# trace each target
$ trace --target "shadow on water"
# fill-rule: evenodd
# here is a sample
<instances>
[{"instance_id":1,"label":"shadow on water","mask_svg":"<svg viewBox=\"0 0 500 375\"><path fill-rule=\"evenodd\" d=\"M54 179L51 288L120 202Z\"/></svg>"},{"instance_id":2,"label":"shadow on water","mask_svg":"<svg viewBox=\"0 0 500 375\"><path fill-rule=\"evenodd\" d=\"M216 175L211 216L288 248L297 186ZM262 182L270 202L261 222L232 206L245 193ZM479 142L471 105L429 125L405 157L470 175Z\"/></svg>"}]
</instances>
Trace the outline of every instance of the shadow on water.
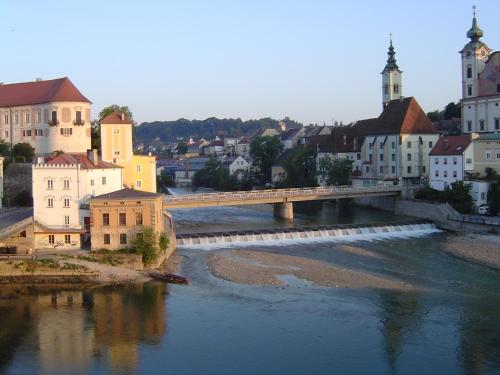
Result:
<instances>
[{"instance_id":1,"label":"shadow on water","mask_svg":"<svg viewBox=\"0 0 500 375\"><path fill-rule=\"evenodd\" d=\"M22 363L22 369L27 373L40 372L50 374L87 373L96 365L100 368L108 368L109 372L134 373L139 361L139 345L143 343L157 345L167 332L165 305L168 286L158 283L149 283L126 286L108 286L91 289L54 288L33 290L24 287L3 289L0 293L0 372L7 371L11 362L15 362L16 352L25 352L31 360Z\"/></svg>"}]
</instances>

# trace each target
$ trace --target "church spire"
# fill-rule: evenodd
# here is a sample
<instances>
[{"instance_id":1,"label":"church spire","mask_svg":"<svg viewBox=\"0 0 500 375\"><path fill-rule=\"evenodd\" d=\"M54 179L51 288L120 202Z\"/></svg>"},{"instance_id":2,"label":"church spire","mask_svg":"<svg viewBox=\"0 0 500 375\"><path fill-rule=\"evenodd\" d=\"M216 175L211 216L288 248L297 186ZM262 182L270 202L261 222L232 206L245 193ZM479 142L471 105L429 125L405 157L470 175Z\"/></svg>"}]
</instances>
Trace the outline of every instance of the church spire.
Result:
<instances>
[{"instance_id":1,"label":"church spire","mask_svg":"<svg viewBox=\"0 0 500 375\"><path fill-rule=\"evenodd\" d=\"M466 36L471 39L472 42L478 42L479 40L483 35L483 31L479 28L477 24L476 13L476 7L474 4L473 9L473 17L472 26L467 32Z\"/></svg>"},{"instance_id":2,"label":"church spire","mask_svg":"<svg viewBox=\"0 0 500 375\"><path fill-rule=\"evenodd\" d=\"M388 56L387 63L384 70L389 70L387 71L394 70L398 70L399 68L396 62L395 54L394 48L392 42L392 32L390 35L390 45L387 52Z\"/></svg>"}]
</instances>

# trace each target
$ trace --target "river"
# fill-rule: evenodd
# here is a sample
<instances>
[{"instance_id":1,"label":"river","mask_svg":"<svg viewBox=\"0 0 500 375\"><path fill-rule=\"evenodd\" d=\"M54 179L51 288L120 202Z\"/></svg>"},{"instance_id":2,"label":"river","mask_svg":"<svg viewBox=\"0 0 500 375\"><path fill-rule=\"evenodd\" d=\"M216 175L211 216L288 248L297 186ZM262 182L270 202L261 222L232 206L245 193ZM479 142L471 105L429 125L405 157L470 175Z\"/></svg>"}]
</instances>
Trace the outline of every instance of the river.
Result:
<instances>
[{"instance_id":1,"label":"river","mask_svg":"<svg viewBox=\"0 0 500 375\"><path fill-rule=\"evenodd\" d=\"M184 257L182 272L190 277L190 286L166 285L154 282L136 285L87 288L65 287L2 287L0 294L0 374L167 374L489 374L500 374L500 272L453 257L439 249L450 235L443 232L416 236L402 234L398 237L355 241L355 245L381 255L375 258L335 251L337 244L333 242L289 244L285 246L258 244L244 248L311 258L353 269L404 278L420 287L410 291L321 287L291 279L286 286L261 286L236 284L216 278L206 269L205 258L214 248L181 248L177 252ZM173 213L179 232L204 232L225 229L248 229L287 226L287 222L274 220L271 208L259 206L251 208L228 207L197 210L178 210ZM404 218L373 210L354 209L339 215L332 204L305 206L296 210L295 224L393 222Z\"/></svg>"}]
</instances>

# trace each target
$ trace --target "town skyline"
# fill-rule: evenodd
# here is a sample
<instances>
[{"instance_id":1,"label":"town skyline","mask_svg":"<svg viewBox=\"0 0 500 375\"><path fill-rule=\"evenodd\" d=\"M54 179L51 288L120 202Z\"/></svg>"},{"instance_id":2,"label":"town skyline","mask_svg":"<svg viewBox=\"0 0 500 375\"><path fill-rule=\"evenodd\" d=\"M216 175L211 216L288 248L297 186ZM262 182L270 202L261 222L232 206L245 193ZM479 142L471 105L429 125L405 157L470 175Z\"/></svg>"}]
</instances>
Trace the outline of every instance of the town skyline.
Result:
<instances>
[{"instance_id":1,"label":"town skyline","mask_svg":"<svg viewBox=\"0 0 500 375\"><path fill-rule=\"evenodd\" d=\"M403 96L415 96L426 112L443 108L448 102L460 100L460 57L458 52L467 42L466 33L472 21L472 3L464 1L455 2L411 4L400 10L395 2L381 9L375 4L362 1L355 4L333 4L318 0L313 8L295 1L287 2L286 10L277 4L266 5L263 1L250 4L218 2L212 7L194 1L186 4L159 4L151 2L140 8L126 1L117 12L115 3L101 4L99 14L93 13L91 3L83 10L70 5L53 7L31 2L21 5L11 2L4 5L13 17L1 26L7 50L12 51L12 58L6 60L5 74L0 80L10 83L69 76L93 102L93 119L103 107L115 103L131 107L137 123L181 119L204 119L210 117L247 119L267 117L282 118L286 116L303 123L331 124L335 121L350 122L379 115L381 107L381 72L386 62L389 33L393 34L397 62L403 72ZM487 1L476 1L478 22L485 34L483 40L490 45L500 45L500 36L495 34L495 4ZM62 58L51 59L46 44L27 44L34 34L43 40L58 39L65 48L54 52ZM47 23L42 31L29 19L54 15L61 21L55 24ZM75 26L75 14L94 20L87 26ZM25 17L27 22L15 23L19 17ZM33 59L38 62L33 70ZM445 19L453 22L437 22Z\"/></svg>"}]
</instances>

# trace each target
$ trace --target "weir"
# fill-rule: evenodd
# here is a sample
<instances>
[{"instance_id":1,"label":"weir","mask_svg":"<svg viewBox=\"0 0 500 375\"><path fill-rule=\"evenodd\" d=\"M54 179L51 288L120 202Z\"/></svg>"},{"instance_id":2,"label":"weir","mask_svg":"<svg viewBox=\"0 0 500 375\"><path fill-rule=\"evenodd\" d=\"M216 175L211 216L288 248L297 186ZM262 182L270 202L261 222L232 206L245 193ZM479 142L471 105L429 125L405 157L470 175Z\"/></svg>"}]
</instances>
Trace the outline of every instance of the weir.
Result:
<instances>
[{"instance_id":1,"label":"weir","mask_svg":"<svg viewBox=\"0 0 500 375\"><path fill-rule=\"evenodd\" d=\"M389 234L427 232L439 231L432 222L423 220L392 223L379 223L355 225L323 225L311 227L304 227L280 228L256 230L240 231L214 232L185 234L178 234L176 240L178 246L217 245L270 241L297 240L312 240L335 238L343 238L348 239L349 236L357 236L383 234Z\"/></svg>"}]
</instances>

